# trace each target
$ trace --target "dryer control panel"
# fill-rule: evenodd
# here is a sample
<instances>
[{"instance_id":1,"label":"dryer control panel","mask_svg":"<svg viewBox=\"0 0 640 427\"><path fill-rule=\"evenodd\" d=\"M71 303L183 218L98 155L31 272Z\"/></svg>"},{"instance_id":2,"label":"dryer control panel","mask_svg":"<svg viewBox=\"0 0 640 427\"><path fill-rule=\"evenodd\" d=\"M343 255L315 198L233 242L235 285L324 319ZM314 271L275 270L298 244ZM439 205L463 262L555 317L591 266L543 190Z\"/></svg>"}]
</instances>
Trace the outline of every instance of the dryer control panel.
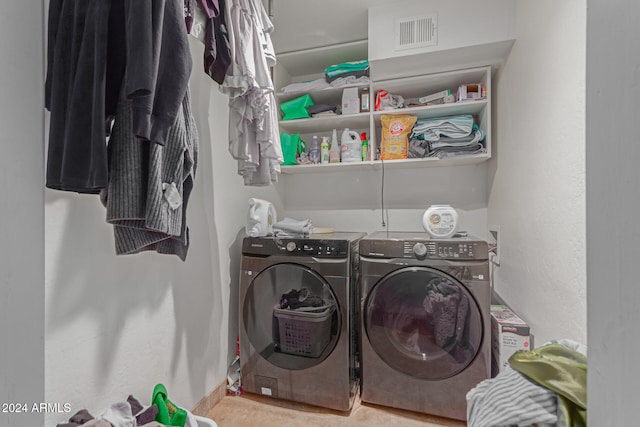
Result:
<instances>
[{"instance_id":1,"label":"dryer control panel","mask_svg":"<svg viewBox=\"0 0 640 427\"><path fill-rule=\"evenodd\" d=\"M403 239L404 240L386 239L375 239L365 238L360 241L360 255L378 258L400 258L454 260L484 260L488 259L488 247L487 242L481 240L459 239L435 240Z\"/></svg>"},{"instance_id":2,"label":"dryer control panel","mask_svg":"<svg viewBox=\"0 0 640 427\"><path fill-rule=\"evenodd\" d=\"M445 241L441 242L437 241L429 241L423 242L405 241L403 244L403 257L407 258L450 259L456 260L461 259L478 259L482 251L482 242L472 241L457 242ZM485 259L486 257L480 257L480 259Z\"/></svg>"}]
</instances>

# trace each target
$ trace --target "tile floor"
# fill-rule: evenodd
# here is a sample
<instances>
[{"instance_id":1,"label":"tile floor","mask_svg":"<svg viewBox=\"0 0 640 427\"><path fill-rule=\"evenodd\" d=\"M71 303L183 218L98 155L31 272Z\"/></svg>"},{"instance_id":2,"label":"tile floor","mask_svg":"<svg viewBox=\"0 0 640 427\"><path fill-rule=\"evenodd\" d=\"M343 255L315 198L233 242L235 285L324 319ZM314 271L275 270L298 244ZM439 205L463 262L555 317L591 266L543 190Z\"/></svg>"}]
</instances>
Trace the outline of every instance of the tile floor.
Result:
<instances>
[{"instance_id":1,"label":"tile floor","mask_svg":"<svg viewBox=\"0 0 640 427\"><path fill-rule=\"evenodd\" d=\"M411 412L362 403L357 400L350 412L341 412L309 405L269 398L248 393L238 397L232 396L225 396L206 416L216 421L218 427L352 427L356 426L379 427L460 427L467 426L465 422L447 419Z\"/></svg>"}]
</instances>

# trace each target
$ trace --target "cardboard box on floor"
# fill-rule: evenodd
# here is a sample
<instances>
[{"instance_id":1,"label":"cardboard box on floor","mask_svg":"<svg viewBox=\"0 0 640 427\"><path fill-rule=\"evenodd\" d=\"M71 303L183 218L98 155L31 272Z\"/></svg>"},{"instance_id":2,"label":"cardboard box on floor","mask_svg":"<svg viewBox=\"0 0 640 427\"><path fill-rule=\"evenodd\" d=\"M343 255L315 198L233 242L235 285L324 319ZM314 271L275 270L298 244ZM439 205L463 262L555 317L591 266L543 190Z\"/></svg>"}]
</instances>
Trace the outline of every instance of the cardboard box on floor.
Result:
<instances>
[{"instance_id":1,"label":"cardboard box on floor","mask_svg":"<svg viewBox=\"0 0 640 427\"><path fill-rule=\"evenodd\" d=\"M508 365L508 360L517 350L530 350L530 329L528 325L511 310L506 305L491 305L491 312L492 344L492 377L494 377Z\"/></svg>"}]
</instances>

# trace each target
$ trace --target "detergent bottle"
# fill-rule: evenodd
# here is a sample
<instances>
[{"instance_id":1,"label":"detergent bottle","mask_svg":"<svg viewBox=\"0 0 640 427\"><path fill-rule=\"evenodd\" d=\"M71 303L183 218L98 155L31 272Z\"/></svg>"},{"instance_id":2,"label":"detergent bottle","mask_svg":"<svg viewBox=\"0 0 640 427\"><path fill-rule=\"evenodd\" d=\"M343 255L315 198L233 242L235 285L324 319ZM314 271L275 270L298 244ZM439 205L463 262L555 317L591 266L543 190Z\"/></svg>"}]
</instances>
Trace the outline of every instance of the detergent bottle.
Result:
<instances>
[{"instance_id":1,"label":"detergent bottle","mask_svg":"<svg viewBox=\"0 0 640 427\"><path fill-rule=\"evenodd\" d=\"M333 129L331 144L329 154L329 162L332 163L339 163L341 159L340 156L341 152L339 144L337 138L337 133L336 129Z\"/></svg>"},{"instance_id":2,"label":"detergent bottle","mask_svg":"<svg viewBox=\"0 0 640 427\"><path fill-rule=\"evenodd\" d=\"M321 139L321 163L329 163L330 144L329 139L328 137L324 136Z\"/></svg>"},{"instance_id":3,"label":"detergent bottle","mask_svg":"<svg viewBox=\"0 0 640 427\"><path fill-rule=\"evenodd\" d=\"M362 142L358 133L354 131L350 131L349 128L345 128L342 134L341 141L341 158L343 163L350 162L362 162Z\"/></svg>"}]
</instances>

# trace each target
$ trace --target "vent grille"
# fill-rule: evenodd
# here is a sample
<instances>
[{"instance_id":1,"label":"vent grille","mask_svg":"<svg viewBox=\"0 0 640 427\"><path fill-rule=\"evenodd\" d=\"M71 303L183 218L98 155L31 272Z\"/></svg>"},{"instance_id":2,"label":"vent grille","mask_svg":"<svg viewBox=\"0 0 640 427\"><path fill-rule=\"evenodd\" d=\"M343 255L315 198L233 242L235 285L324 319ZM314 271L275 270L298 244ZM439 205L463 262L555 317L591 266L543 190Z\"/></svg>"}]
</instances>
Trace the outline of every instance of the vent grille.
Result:
<instances>
[{"instance_id":1,"label":"vent grille","mask_svg":"<svg viewBox=\"0 0 640 427\"><path fill-rule=\"evenodd\" d=\"M395 27L395 50L400 50L437 45L437 14L432 14L423 16L397 19Z\"/></svg>"}]
</instances>

